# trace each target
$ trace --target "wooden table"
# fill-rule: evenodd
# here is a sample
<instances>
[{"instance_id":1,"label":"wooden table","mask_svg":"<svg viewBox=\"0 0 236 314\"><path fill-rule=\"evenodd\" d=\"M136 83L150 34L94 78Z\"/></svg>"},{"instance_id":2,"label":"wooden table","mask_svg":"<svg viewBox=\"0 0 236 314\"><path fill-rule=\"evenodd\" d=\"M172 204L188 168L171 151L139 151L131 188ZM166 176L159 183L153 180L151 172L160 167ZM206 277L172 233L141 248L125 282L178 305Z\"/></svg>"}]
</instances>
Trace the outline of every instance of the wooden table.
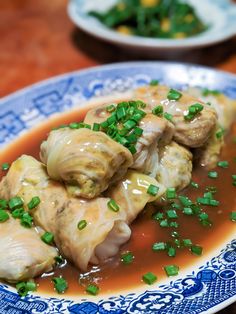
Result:
<instances>
[{"instance_id":1,"label":"wooden table","mask_svg":"<svg viewBox=\"0 0 236 314\"><path fill-rule=\"evenodd\" d=\"M134 54L130 52L126 52L114 46L96 40L78 30L70 21L67 15L66 10L67 0L0 0L0 97L4 96L23 87L51 76L100 64L120 61L148 59L137 52ZM231 72L236 74L236 37L223 43L200 50L196 50L177 56L168 57L169 60L189 62L210 66ZM221 314L232 313L236 313L236 305L233 305L220 312ZM152 59L164 59L160 56Z\"/></svg>"}]
</instances>

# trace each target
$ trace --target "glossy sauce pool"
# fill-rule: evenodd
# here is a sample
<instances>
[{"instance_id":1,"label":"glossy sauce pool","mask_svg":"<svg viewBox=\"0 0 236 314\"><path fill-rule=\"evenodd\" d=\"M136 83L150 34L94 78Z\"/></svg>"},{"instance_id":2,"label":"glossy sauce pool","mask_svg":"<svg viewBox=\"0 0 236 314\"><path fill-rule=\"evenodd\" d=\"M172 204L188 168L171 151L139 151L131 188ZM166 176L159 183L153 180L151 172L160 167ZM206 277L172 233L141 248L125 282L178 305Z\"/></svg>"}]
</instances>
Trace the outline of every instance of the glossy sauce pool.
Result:
<instances>
[{"instance_id":1,"label":"glossy sauce pool","mask_svg":"<svg viewBox=\"0 0 236 314\"><path fill-rule=\"evenodd\" d=\"M65 295L78 295L85 294L85 286L89 283L94 283L99 285L100 293L111 293L120 290L127 289L131 289L138 286L145 285L142 281L142 275L150 271L156 274L159 279L166 277L163 266L174 264L180 266L180 272L187 266L193 265L200 261L207 254L224 242L227 237L236 235L236 224L229 219L230 212L236 209L236 188L232 184L231 174L236 174L236 143L233 142L233 138L236 134L236 125L235 123L226 139L226 144L222 152L221 159L229 161L229 167L225 169L217 167L218 179L210 179L207 175L208 171L200 167L193 170L193 181L199 183L199 189L189 187L180 193L182 195L187 195L193 200L204 193L206 186L217 186L217 192L214 198L220 201L219 207L204 206L204 211L208 213L213 225L212 227L203 227L196 217L179 214L178 222L180 227L172 230L179 232L181 238L190 238L194 244L197 244L203 247L203 253L202 257L196 256L190 253L189 249L183 249L177 250L176 257L169 257L166 252L160 252L156 253L152 251L152 244L156 242L171 241L170 228L161 228L158 223L151 218L153 211L161 210L161 207L152 207L145 209L131 225L132 233L131 239L121 249L118 255L102 265L90 269L91 271L85 274L81 274L77 269L68 263L63 267L55 269L54 272L46 274L36 280L39 285L38 292L46 292L54 295L53 285L51 281L52 277L62 275L68 282L69 287ZM46 138L49 131L54 127L71 122L83 120L85 114L87 110L82 110L63 114L44 123L21 137L9 146L1 153L0 160L0 164L6 161L10 163L23 154L29 154L39 159L39 148L42 141ZM133 263L125 266L120 260L120 254L127 251L131 251L135 257ZM5 174L1 171L0 178Z\"/></svg>"}]
</instances>

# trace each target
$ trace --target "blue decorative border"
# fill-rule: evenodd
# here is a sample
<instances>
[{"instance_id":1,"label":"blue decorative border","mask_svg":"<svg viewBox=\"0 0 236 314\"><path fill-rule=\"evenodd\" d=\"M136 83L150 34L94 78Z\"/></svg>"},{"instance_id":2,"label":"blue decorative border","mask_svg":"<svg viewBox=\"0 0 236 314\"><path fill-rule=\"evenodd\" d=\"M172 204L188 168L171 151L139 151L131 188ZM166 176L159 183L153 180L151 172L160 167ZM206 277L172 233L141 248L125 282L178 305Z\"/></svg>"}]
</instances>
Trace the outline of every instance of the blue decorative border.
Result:
<instances>
[{"instance_id":1,"label":"blue decorative border","mask_svg":"<svg viewBox=\"0 0 236 314\"><path fill-rule=\"evenodd\" d=\"M147 83L152 79L157 79L176 88L184 88L190 85L219 89L231 97L236 99L236 77L232 75L202 67L172 63L144 62L140 63L125 63L100 67L84 71L71 73L51 79L35 85L4 98L0 102L0 145L3 147L22 133L36 125L40 122L57 113L79 107L94 96L103 96L118 92L122 93L130 89ZM18 314L33 313L58 313L93 314L97 313L106 314L111 313L116 314L129 313L192 314L205 312L212 313L217 305L223 306L236 299L236 240L234 240L217 256L184 278L173 281L166 285L158 285L151 291L144 291L140 294L134 293L113 296L93 302L92 298L84 299L78 298L78 302L70 300L57 298L46 298L36 295L30 295L21 299L8 285L0 284L0 313L14 313Z\"/></svg>"}]
</instances>

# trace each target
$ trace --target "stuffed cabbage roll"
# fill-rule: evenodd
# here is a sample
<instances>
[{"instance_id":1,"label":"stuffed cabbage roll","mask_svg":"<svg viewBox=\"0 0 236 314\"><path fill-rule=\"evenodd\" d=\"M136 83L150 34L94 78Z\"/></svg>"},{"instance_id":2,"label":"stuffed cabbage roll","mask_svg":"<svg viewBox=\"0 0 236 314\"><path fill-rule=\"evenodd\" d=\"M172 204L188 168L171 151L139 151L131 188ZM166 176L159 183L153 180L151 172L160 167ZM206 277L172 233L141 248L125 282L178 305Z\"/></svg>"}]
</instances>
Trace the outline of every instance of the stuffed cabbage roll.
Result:
<instances>
[{"instance_id":1,"label":"stuffed cabbage roll","mask_svg":"<svg viewBox=\"0 0 236 314\"><path fill-rule=\"evenodd\" d=\"M24 201L24 206L26 210L28 210L27 205L33 197L38 196L41 200L37 208L38 209L31 210L35 224L40 226L45 230L55 234L56 230L56 223L55 218L58 210L64 206L68 199L67 193L64 186L57 182L50 179L47 174L45 166L31 156L23 155L13 162L7 174L0 183L0 198L9 199L15 196L20 196Z\"/></svg>"},{"instance_id":2,"label":"stuffed cabbage roll","mask_svg":"<svg viewBox=\"0 0 236 314\"><path fill-rule=\"evenodd\" d=\"M215 110L206 105L201 101L199 99L189 95L189 94L172 90L168 87L159 85L157 86L147 86L141 87L135 90L132 96L136 99L141 99L149 105L145 109L146 112L151 112L153 108L160 105L163 107L163 111L171 115L171 120L175 127L174 140L179 143L191 147L198 147L202 146L206 143L215 127L217 120L217 114ZM203 109L190 120L186 120L185 117L189 112L189 107L196 104L196 103L202 105Z\"/></svg>"},{"instance_id":3,"label":"stuffed cabbage roll","mask_svg":"<svg viewBox=\"0 0 236 314\"><path fill-rule=\"evenodd\" d=\"M106 195L111 198L115 200L120 207L120 214L122 215L126 222L131 223L142 210L143 210L147 203L155 201L160 198L165 193L166 189L164 186L151 177L133 170L129 170L124 178L119 182L113 186L112 186L106 191ZM157 187L157 195L150 195L147 191L150 185L153 185Z\"/></svg>"},{"instance_id":4,"label":"stuffed cabbage roll","mask_svg":"<svg viewBox=\"0 0 236 314\"><path fill-rule=\"evenodd\" d=\"M158 182L162 184L167 188L176 188L176 190L181 190L190 184L192 172L192 153L186 148L180 145L173 141L169 144L159 149L159 153L160 159L157 177L156 178Z\"/></svg>"},{"instance_id":5,"label":"stuffed cabbage roll","mask_svg":"<svg viewBox=\"0 0 236 314\"><path fill-rule=\"evenodd\" d=\"M168 144L171 140L173 136L174 132L174 126L170 122L151 113L146 114L143 110L144 116L138 124L138 127L142 129L143 133L137 140L135 147L136 151L133 157L134 161L130 168L135 169L155 177L157 171L158 159L158 155L157 146ZM86 115L84 122L90 124L97 123L101 123L108 119L112 113L107 112L108 104L101 106L97 108L91 108ZM127 109L129 106L129 102L118 103L109 105L116 107L122 104L126 104Z\"/></svg>"},{"instance_id":6,"label":"stuffed cabbage roll","mask_svg":"<svg viewBox=\"0 0 236 314\"><path fill-rule=\"evenodd\" d=\"M106 189L110 183L119 180L126 173L127 169L133 162L133 158L129 150L122 145L114 141L104 133L92 131L86 128L78 129L63 128L57 130L51 131L48 138L41 146L41 159L47 166L47 170L50 177L55 180L62 180L67 183L69 192L73 195L90 199L97 196Z\"/></svg>"},{"instance_id":7,"label":"stuffed cabbage roll","mask_svg":"<svg viewBox=\"0 0 236 314\"><path fill-rule=\"evenodd\" d=\"M32 278L52 269L55 262L54 258L57 256L57 249L46 244L40 239L39 235L34 228L25 228L21 226L19 220L16 220L11 217L6 221L1 223L0 228L0 278L10 282L16 282Z\"/></svg>"},{"instance_id":8,"label":"stuffed cabbage roll","mask_svg":"<svg viewBox=\"0 0 236 314\"><path fill-rule=\"evenodd\" d=\"M100 197L92 200L71 199L64 208L61 209L57 216L57 244L59 248L68 259L72 260L74 264L82 270L86 270L89 262L95 264L99 263L100 259L106 259L111 256L115 255L118 251L120 245L128 241L130 237L131 233L130 229L121 216L119 212L112 211L108 206L109 198L104 198Z\"/></svg>"},{"instance_id":9,"label":"stuffed cabbage roll","mask_svg":"<svg viewBox=\"0 0 236 314\"><path fill-rule=\"evenodd\" d=\"M216 166L216 165L219 160L221 150L224 144L224 134L228 132L232 124L236 117L236 101L229 98L223 94L217 91L213 90L203 90L199 88L189 88L187 91L192 95L199 98L210 106L215 109L218 115L218 122L215 128L206 144L202 147L196 150L195 150L194 154L198 163L210 169Z\"/></svg>"}]
</instances>

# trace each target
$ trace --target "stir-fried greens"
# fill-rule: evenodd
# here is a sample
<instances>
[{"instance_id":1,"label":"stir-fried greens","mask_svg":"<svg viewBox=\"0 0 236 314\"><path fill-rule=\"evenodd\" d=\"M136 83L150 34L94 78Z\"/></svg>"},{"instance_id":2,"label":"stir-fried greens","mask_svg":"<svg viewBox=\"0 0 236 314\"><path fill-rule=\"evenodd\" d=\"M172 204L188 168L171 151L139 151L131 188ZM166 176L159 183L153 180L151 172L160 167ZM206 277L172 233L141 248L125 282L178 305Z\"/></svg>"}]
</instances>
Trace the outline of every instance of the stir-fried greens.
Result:
<instances>
[{"instance_id":1,"label":"stir-fried greens","mask_svg":"<svg viewBox=\"0 0 236 314\"><path fill-rule=\"evenodd\" d=\"M108 27L127 35L133 35L145 37L164 38L173 38L175 39L189 37L202 33L207 29L207 25L205 25L194 9L190 4L182 2L178 0L121 0L105 12L90 11L89 14L97 18Z\"/></svg>"}]
</instances>

